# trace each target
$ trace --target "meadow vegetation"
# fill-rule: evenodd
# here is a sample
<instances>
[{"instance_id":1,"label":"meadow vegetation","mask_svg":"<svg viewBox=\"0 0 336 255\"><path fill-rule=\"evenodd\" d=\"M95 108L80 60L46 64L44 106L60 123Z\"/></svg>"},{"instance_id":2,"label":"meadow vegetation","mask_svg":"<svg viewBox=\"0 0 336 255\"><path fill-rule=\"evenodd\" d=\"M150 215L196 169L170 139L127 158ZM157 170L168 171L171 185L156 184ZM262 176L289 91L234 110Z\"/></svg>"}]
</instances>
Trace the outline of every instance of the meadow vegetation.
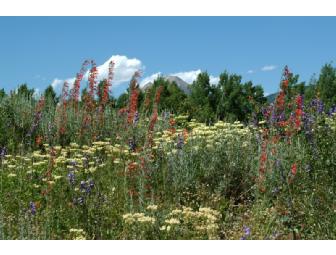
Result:
<instances>
[{"instance_id":1,"label":"meadow vegetation","mask_svg":"<svg viewBox=\"0 0 336 255\"><path fill-rule=\"evenodd\" d=\"M35 98L33 90L24 85L7 95L3 90L0 95L0 239L245 239L336 239L336 120L336 70L330 64L323 66L319 79L306 86L285 66L280 83L280 90L272 104L267 102L261 86L255 86L250 82L242 84L240 76L223 72L217 85L210 85L208 73L201 73L190 87L191 93L187 96L176 86L159 77L147 91L140 90L138 82L140 74L135 72L126 93L115 99L110 95L113 78L114 63L110 62L109 78L100 82L96 81L97 70L93 61L86 61L77 76L73 87L66 83L59 98L50 86L41 97ZM90 66L87 88L79 90L86 66Z\"/></svg>"}]
</instances>

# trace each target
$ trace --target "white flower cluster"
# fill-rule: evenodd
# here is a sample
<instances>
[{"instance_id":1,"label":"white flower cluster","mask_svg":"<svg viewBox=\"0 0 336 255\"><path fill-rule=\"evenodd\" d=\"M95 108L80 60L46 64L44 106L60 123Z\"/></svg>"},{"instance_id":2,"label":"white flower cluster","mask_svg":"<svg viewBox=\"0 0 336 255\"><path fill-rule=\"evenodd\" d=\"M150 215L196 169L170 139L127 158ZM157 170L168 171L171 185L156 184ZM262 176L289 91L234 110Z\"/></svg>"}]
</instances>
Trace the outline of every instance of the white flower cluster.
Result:
<instances>
[{"instance_id":1,"label":"white flower cluster","mask_svg":"<svg viewBox=\"0 0 336 255\"><path fill-rule=\"evenodd\" d=\"M126 224L132 224L137 222L140 223L145 223L154 224L156 220L155 219L154 217L147 216L143 213L133 213L135 214L128 213L123 215L123 219Z\"/></svg>"},{"instance_id":2,"label":"white flower cluster","mask_svg":"<svg viewBox=\"0 0 336 255\"><path fill-rule=\"evenodd\" d=\"M86 240L86 234L84 230L82 229L72 229L74 228L70 229L70 235L71 235L73 240Z\"/></svg>"}]
</instances>

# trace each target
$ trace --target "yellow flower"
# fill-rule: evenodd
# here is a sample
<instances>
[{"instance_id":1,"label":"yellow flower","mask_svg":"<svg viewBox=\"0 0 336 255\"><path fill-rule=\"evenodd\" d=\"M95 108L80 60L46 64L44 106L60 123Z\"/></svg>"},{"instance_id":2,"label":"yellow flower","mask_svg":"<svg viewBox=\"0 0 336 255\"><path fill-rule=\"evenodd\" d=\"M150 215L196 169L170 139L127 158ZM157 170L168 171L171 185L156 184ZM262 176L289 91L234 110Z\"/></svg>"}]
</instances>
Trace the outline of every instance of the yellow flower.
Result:
<instances>
[{"instance_id":1,"label":"yellow flower","mask_svg":"<svg viewBox=\"0 0 336 255\"><path fill-rule=\"evenodd\" d=\"M10 178L18 176L14 173L12 173L8 174L9 179Z\"/></svg>"}]
</instances>

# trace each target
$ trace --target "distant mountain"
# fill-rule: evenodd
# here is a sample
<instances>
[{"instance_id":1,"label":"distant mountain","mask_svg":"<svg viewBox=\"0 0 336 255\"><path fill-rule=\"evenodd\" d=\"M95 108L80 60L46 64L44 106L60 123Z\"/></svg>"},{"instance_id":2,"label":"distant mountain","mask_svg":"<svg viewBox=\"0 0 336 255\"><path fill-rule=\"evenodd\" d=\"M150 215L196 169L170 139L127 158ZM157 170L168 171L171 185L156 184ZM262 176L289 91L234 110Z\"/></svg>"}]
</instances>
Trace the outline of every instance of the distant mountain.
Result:
<instances>
[{"instance_id":1,"label":"distant mountain","mask_svg":"<svg viewBox=\"0 0 336 255\"><path fill-rule=\"evenodd\" d=\"M270 94L267 96L266 95L267 102L270 103L274 102L278 94L278 92Z\"/></svg>"},{"instance_id":2,"label":"distant mountain","mask_svg":"<svg viewBox=\"0 0 336 255\"><path fill-rule=\"evenodd\" d=\"M190 94L189 84L180 78L181 77L175 76L166 76L168 77L163 77L163 78L171 83L175 82L176 84L184 93L189 94ZM153 85L153 83L152 82L148 82L141 88L144 90L145 90Z\"/></svg>"}]
</instances>

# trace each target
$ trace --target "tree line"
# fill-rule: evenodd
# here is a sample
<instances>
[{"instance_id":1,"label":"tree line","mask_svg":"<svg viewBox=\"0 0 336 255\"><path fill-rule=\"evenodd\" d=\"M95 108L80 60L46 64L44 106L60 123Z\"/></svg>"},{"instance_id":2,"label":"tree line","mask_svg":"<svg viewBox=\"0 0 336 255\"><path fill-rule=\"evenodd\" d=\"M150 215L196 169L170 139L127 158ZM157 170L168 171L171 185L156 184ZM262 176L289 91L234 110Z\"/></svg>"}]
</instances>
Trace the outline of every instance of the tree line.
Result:
<instances>
[{"instance_id":1,"label":"tree line","mask_svg":"<svg viewBox=\"0 0 336 255\"><path fill-rule=\"evenodd\" d=\"M269 103L265 97L262 85L255 85L250 81L246 82L242 82L242 76L225 71L220 74L218 84L211 84L209 74L205 72L200 73L195 81L189 85L190 93L187 94L179 88L175 82L170 82L162 77L157 78L152 85L145 90L139 88L138 105L139 112L146 112L145 101L150 99L149 105L154 99L157 88L162 87L159 111L168 111L177 114L188 114L189 118L193 118L203 122L211 122L217 119L229 121L233 121L237 120L245 122L253 117L257 117L262 107ZM305 102L308 102L316 98L320 99L324 104L324 108L328 109L336 104L336 69L330 62L322 67L318 79L314 76L308 83L304 82L299 82L299 75L297 74L291 76L289 80L287 98L291 98L298 94L304 95ZM0 89L0 97L2 112L5 106L7 111L9 106L4 103L7 98L17 98L22 97L28 100L33 104L37 99L34 98L34 89L29 88L27 84L21 84L18 89L7 94L4 89ZM109 102L110 107L117 109L123 108L127 106L130 97L128 89L117 98L110 95ZM46 101L46 106L55 109L60 99L50 84L42 94ZM103 89L103 82L100 82L97 87L98 91L98 102L102 99L99 92ZM87 92L86 87L82 91L82 98Z\"/></svg>"}]
</instances>

